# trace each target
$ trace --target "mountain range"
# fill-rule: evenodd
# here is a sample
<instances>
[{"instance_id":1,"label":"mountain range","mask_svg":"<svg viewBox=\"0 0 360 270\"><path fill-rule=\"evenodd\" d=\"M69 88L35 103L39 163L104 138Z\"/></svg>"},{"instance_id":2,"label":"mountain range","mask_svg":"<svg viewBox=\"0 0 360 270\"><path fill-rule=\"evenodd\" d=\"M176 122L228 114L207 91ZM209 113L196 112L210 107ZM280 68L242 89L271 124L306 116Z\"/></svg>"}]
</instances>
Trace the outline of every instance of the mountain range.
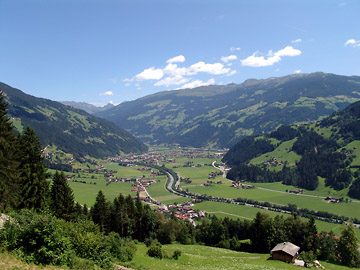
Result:
<instances>
[{"instance_id":1,"label":"mountain range","mask_svg":"<svg viewBox=\"0 0 360 270\"><path fill-rule=\"evenodd\" d=\"M83 110L90 114L94 114L98 112L110 109L115 106L113 104L109 103L106 105L101 107L91 104L84 102L66 101L59 102L65 105L70 106L74 108Z\"/></svg>"},{"instance_id":2,"label":"mountain range","mask_svg":"<svg viewBox=\"0 0 360 270\"><path fill-rule=\"evenodd\" d=\"M202 86L194 89L177 90L161 92L131 101L122 103L108 110L95 113L95 115L111 121L135 135L143 141L151 144L176 143L185 146L202 147L206 146L223 147L229 147L247 135L260 134L274 130L282 124L291 124L318 120L344 108L350 104L360 99L360 76L343 76L318 72L309 74L295 74L276 78L274 77L260 80L250 79L240 84Z\"/></svg>"},{"instance_id":3,"label":"mountain range","mask_svg":"<svg viewBox=\"0 0 360 270\"><path fill-rule=\"evenodd\" d=\"M44 147L48 145L56 146L65 152L74 154L76 156L85 156L87 155L98 158L120 154L121 152L130 153L128 152L138 153L147 151L147 147L128 132L120 128L113 123L89 114L84 111L53 101L28 95L21 91L3 83L0 83L0 91L2 91L8 104L8 115L12 117L14 126L20 133L27 125L34 129L41 142Z\"/></svg>"}]
</instances>

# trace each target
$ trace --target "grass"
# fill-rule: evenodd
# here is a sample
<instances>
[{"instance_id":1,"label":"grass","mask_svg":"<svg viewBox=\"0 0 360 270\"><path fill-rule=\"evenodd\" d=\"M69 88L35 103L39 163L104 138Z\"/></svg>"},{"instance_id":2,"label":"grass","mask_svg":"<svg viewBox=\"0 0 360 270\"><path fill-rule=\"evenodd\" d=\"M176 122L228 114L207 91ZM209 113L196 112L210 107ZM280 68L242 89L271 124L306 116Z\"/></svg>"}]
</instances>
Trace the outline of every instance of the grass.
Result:
<instances>
[{"instance_id":1,"label":"grass","mask_svg":"<svg viewBox=\"0 0 360 270\"><path fill-rule=\"evenodd\" d=\"M292 265L281 261L273 260L269 259L269 254L265 254L238 252L225 249L195 245L182 245L176 244L168 245L164 245L162 249L168 254L173 254L174 250L181 250L181 255L178 260L170 259L159 259L150 257L146 255L147 250L146 246L142 244L138 244L136 254L132 262L124 264L128 267L136 269L162 270L175 269L200 270L204 269L209 270L227 269L228 270L242 269L247 270L257 270L298 269L298 267ZM344 270L349 268L327 263L322 263L326 268L331 270L334 269Z\"/></svg>"},{"instance_id":2,"label":"grass","mask_svg":"<svg viewBox=\"0 0 360 270\"><path fill-rule=\"evenodd\" d=\"M289 216L289 215L262 209L240 205L229 204L216 202L205 201L207 202L203 202L195 204L194 209L197 209L205 211L210 214L214 214L219 217L228 217L234 219L244 219L251 220L256 217L257 212L265 213L269 215L269 216L273 218L277 215L282 215L285 217ZM336 235L340 236L342 229L342 225L330 223L325 222L316 220L315 222L319 232L324 231L333 231ZM360 230L355 230L359 238L360 236ZM302 219L307 221L309 219L303 218Z\"/></svg>"}]
</instances>

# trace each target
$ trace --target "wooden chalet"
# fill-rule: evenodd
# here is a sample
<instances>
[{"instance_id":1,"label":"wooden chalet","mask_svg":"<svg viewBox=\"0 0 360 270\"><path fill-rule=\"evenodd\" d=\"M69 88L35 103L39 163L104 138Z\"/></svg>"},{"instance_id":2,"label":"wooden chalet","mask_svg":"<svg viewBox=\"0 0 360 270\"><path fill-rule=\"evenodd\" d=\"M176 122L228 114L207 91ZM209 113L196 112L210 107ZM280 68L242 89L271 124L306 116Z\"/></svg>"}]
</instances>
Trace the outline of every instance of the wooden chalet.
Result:
<instances>
[{"instance_id":1,"label":"wooden chalet","mask_svg":"<svg viewBox=\"0 0 360 270\"><path fill-rule=\"evenodd\" d=\"M287 262L292 262L297 256L300 249L301 248L289 242L284 242L278 244L272 249L270 253L273 259L279 260Z\"/></svg>"}]
</instances>

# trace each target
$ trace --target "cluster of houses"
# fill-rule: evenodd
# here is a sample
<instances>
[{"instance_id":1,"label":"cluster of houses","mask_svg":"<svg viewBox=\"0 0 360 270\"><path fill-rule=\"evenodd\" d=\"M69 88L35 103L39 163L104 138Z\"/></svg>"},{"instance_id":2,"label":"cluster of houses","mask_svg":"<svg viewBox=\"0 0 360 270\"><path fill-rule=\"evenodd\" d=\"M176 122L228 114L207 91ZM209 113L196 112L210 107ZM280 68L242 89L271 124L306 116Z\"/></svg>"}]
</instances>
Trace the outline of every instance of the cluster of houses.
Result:
<instances>
[{"instance_id":1,"label":"cluster of houses","mask_svg":"<svg viewBox=\"0 0 360 270\"><path fill-rule=\"evenodd\" d=\"M219 172L213 172L209 173L208 179L214 179L218 176L223 174L221 171Z\"/></svg>"},{"instance_id":2,"label":"cluster of houses","mask_svg":"<svg viewBox=\"0 0 360 270\"><path fill-rule=\"evenodd\" d=\"M156 179L146 179L146 180L142 178L137 178L133 184L132 183L132 187L131 191L134 192L145 192L145 189L150 185L154 183L156 183Z\"/></svg>"},{"instance_id":3,"label":"cluster of houses","mask_svg":"<svg viewBox=\"0 0 360 270\"><path fill-rule=\"evenodd\" d=\"M325 198L326 201L330 203L339 203L343 200L341 198L335 197L331 197L329 196Z\"/></svg>"},{"instance_id":4,"label":"cluster of houses","mask_svg":"<svg viewBox=\"0 0 360 270\"><path fill-rule=\"evenodd\" d=\"M255 187L254 185L250 185L235 181L233 181L231 185L231 187L233 187L239 189L254 189Z\"/></svg>"},{"instance_id":5,"label":"cluster of houses","mask_svg":"<svg viewBox=\"0 0 360 270\"><path fill-rule=\"evenodd\" d=\"M199 211L192 209L192 206L194 206L194 201L189 201L191 202L184 202L180 204L170 204L166 206L166 205L161 204L158 208L159 211L163 213L169 214L173 213L176 218L180 220L187 220L195 226L196 226L195 220L205 217L205 212L200 210Z\"/></svg>"},{"instance_id":6,"label":"cluster of houses","mask_svg":"<svg viewBox=\"0 0 360 270\"><path fill-rule=\"evenodd\" d=\"M267 166L283 166L283 164L274 157L271 159L271 161L264 162L263 164Z\"/></svg>"},{"instance_id":7,"label":"cluster of houses","mask_svg":"<svg viewBox=\"0 0 360 270\"><path fill-rule=\"evenodd\" d=\"M289 190L286 192L293 194L303 194L303 189L300 189L296 190Z\"/></svg>"}]
</instances>

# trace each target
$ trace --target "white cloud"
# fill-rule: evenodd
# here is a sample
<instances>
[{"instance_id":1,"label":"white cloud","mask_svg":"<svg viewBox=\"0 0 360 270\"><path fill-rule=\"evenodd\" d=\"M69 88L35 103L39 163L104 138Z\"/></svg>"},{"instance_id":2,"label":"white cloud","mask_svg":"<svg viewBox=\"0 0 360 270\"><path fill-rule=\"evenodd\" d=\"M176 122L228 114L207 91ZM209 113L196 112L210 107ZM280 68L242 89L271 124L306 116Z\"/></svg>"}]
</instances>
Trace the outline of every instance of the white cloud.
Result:
<instances>
[{"instance_id":1,"label":"white cloud","mask_svg":"<svg viewBox=\"0 0 360 270\"><path fill-rule=\"evenodd\" d=\"M103 93L100 93L100 96L112 96L113 94L113 92L111 91L107 91Z\"/></svg>"},{"instance_id":2,"label":"white cloud","mask_svg":"<svg viewBox=\"0 0 360 270\"><path fill-rule=\"evenodd\" d=\"M208 64L202 61L194 64L189 67L190 71L195 74L200 73L198 72L203 72L215 75L224 74L228 73L232 69L228 68L225 68L223 64L220 63Z\"/></svg>"},{"instance_id":3,"label":"white cloud","mask_svg":"<svg viewBox=\"0 0 360 270\"><path fill-rule=\"evenodd\" d=\"M226 63L231 62L229 61L237 60L237 56L235 55L228 55L230 56L225 56L221 57L221 60Z\"/></svg>"},{"instance_id":4,"label":"white cloud","mask_svg":"<svg viewBox=\"0 0 360 270\"><path fill-rule=\"evenodd\" d=\"M180 89L193 88L199 87L202 86L206 86L211 85L215 83L215 80L212 78L206 82L204 82L200 80L196 80L186 84L181 87Z\"/></svg>"},{"instance_id":5,"label":"white cloud","mask_svg":"<svg viewBox=\"0 0 360 270\"><path fill-rule=\"evenodd\" d=\"M238 51L242 49L239 47L232 47L231 46L230 51Z\"/></svg>"},{"instance_id":6,"label":"white cloud","mask_svg":"<svg viewBox=\"0 0 360 270\"><path fill-rule=\"evenodd\" d=\"M360 40L350 39L346 41L344 45L345 46L349 45L355 48L358 47L360 47Z\"/></svg>"},{"instance_id":7,"label":"white cloud","mask_svg":"<svg viewBox=\"0 0 360 270\"><path fill-rule=\"evenodd\" d=\"M185 57L182 55L178 55L180 56L176 56L172 58L167 60L166 62L169 64L177 62L185 62Z\"/></svg>"},{"instance_id":8,"label":"white cloud","mask_svg":"<svg viewBox=\"0 0 360 270\"><path fill-rule=\"evenodd\" d=\"M290 42L295 43L299 43L303 40L299 38L300 39L293 40Z\"/></svg>"},{"instance_id":9,"label":"white cloud","mask_svg":"<svg viewBox=\"0 0 360 270\"><path fill-rule=\"evenodd\" d=\"M302 72L302 70L300 69L293 72L297 74L298 74Z\"/></svg>"},{"instance_id":10,"label":"white cloud","mask_svg":"<svg viewBox=\"0 0 360 270\"><path fill-rule=\"evenodd\" d=\"M163 70L163 72L167 75L173 76L180 75L191 75L191 73L189 69L184 67L180 68L176 65L178 64L168 64Z\"/></svg>"},{"instance_id":11,"label":"white cloud","mask_svg":"<svg viewBox=\"0 0 360 270\"><path fill-rule=\"evenodd\" d=\"M233 70L227 74L225 75L227 76L231 76L237 73L237 70Z\"/></svg>"},{"instance_id":12,"label":"white cloud","mask_svg":"<svg viewBox=\"0 0 360 270\"><path fill-rule=\"evenodd\" d=\"M245 59L241 60L242 65L245 66L256 67L271 66L275 64L276 63L281 61L282 57L287 56L296 56L301 54L301 50L295 49L291 46L286 46L286 47L274 53L270 50L268 53L268 59L263 56L257 56L258 52L252 53L254 54L250 56Z\"/></svg>"},{"instance_id":13,"label":"white cloud","mask_svg":"<svg viewBox=\"0 0 360 270\"><path fill-rule=\"evenodd\" d=\"M176 75L173 77L166 77L163 79L159 81L154 84L156 86L165 86L167 87L171 85L179 85L187 83L190 79L188 78L184 78L184 77L180 75Z\"/></svg>"},{"instance_id":14,"label":"white cloud","mask_svg":"<svg viewBox=\"0 0 360 270\"><path fill-rule=\"evenodd\" d=\"M161 79L164 75L162 69L156 69L153 67L146 69L142 72L136 75L135 78L137 80L157 80Z\"/></svg>"}]
</instances>

